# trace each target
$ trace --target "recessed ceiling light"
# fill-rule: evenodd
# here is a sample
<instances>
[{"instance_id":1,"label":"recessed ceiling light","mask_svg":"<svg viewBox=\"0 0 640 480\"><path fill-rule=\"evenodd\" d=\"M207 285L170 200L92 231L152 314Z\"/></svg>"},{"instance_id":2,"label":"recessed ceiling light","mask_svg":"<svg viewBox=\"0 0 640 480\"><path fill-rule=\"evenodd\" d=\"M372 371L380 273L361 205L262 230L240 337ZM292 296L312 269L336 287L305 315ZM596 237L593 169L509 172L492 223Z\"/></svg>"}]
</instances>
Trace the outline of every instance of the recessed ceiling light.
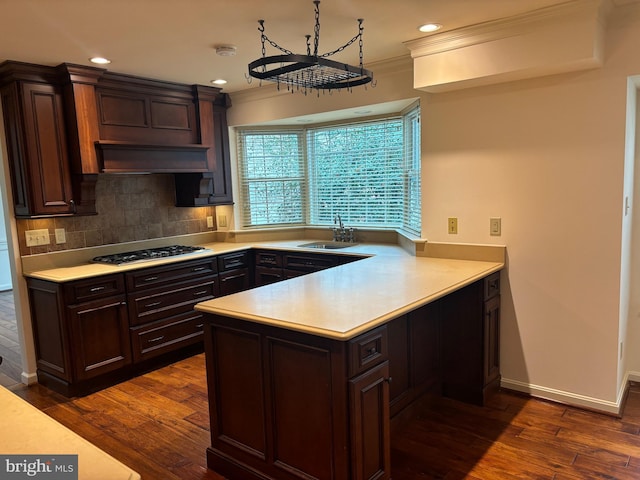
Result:
<instances>
[{"instance_id":1,"label":"recessed ceiling light","mask_svg":"<svg viewBox=\"0 0 640 480\"><path fill-rule=\"evenodd\" d=\"M101 57L93 57L89 59L92 63L104 65L105 64L109 64L112 62L109 59Z\"/></svg>"},{"instance_id":2,"label":"recessed ceiling light","mask_svg":"<svg viewBox=\"0 0 640 480\"><path fill-rule=\"evenodd\" d=\"M223 79L214 79L216 80L211 80L211 83L217 85L223 85L227 83L227 81Z\"/></svg>"},{"instance_id":3,"label":"recessed ceiling light","mask_svg":"<svg viewBox=\"0 0 640 480\"><path fill-rule=\"evenodd\" d=\"M418 30L424 33L434 32L435 31L439 30L442 26L441 24L433 23L428 23L422 25L418 27Z\"/></svg>"}]
</instances>

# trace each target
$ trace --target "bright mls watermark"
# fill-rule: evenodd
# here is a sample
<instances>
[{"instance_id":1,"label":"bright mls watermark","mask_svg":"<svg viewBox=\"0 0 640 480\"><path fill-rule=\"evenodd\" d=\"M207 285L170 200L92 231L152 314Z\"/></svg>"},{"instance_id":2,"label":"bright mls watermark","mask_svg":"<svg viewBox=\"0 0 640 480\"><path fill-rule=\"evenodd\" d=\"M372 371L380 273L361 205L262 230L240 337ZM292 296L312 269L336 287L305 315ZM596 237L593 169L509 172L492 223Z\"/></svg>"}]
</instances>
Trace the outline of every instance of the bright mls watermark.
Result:
<instances>
[{"instance_id":1,"label":"bright mls watermark","mask_svg":"<svg viewBox=\"0 0 640 480\"><path fill-rule=\"evenodd\" d=\"M0 454L0 480L44 479L51 480L78 480L78 455L4 455Z\"/></svg>"}]
</instances>

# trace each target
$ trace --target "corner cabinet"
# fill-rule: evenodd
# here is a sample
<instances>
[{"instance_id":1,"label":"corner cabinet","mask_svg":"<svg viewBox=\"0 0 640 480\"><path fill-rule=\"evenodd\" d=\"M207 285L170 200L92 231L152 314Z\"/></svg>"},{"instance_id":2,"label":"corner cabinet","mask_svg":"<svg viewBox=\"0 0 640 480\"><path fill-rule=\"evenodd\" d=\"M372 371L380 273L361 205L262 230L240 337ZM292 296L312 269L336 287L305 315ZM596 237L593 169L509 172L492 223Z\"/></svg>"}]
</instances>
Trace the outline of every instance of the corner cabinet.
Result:
<instances>
[{"instance_id":1,"label":"corner cabinet","mask_svg":"<svg viewBox=\"0 0 640 480\"><path fill-rule=\"evenodd\" d=\"M67 152L62 92L58 86L45 83L43 77L43 82L16 80L4 85L0 90L3 110L13 197L16 217L21 218L35 216L66 215L75 213L69 160ZM5 72L0 69L0 77Z\"/></svg>"}]
</instances>

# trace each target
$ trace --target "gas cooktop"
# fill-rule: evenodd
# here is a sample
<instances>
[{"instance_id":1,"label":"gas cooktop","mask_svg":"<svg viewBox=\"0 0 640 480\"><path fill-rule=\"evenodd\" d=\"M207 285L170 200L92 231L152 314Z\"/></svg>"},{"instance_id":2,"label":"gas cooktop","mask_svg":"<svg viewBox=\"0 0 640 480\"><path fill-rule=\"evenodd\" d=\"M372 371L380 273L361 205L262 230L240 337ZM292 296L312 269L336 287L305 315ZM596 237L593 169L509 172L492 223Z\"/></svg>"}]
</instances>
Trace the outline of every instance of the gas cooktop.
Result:
<instances>
[{"instance_id":1,"label":"gas cooktop","mask_svg":"<svg viewBox=\"0 0 640 480\"><path fill-rule=\"evenodd\" d=\"M139 262L160 259L160 258L188 254L204 250L204 247L192 246L173 245L169 246L132 251L109 255L99 256L93 258L92 262L97 263L103 263L115 265L120 265L128 263Z\"/></svg>"}]
</instances>

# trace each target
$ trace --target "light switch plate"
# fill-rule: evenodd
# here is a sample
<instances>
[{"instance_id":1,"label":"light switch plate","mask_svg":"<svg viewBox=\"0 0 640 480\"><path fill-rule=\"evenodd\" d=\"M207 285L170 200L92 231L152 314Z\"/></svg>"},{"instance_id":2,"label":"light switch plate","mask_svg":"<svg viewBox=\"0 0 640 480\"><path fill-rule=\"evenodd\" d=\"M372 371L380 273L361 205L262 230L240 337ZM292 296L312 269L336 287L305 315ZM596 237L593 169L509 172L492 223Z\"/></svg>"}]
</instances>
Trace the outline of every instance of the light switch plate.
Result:
<instances>
[{"instance_id":1,"label":"light switch plate","mask_svg":"<svg viewBox=\"0 0 640 480\"><path fill-rule=\"evenodd\" d=\"M213 216L207 216L206 219L207 224L207 228L213 228Z\"/></svg>"},{"instance_id":2,"label":"light switch plate","mask_svg":"<svg viewBox=\"0 0 640 480\"><path fill-rule=\"evenodd\" d=\"M490 235L493 236L500 236L501 234L501 218L497 217L494 217L490 218Z\"/></svg>"},{"instance_id":3,"label":"light switch plate","mask_svg":"<svg viewBox=\"0 0 640 480\"><path fill-rule=\"evenodd\" d=\"M55 239L57 244L61 244L66 243L66 232L64 228L56 228L54 232L55 234Z\"/></svg>"},{"instance_id":4,"label":"light switch plate","mask_svg":"<svg viewBox=\"0 0 640 480\"><path fill-rule=\"evenodd\" d=\"M50 244L49 232L48 229L38 229L34 230L29 230L25 231L25 235L26 243L27 247L37 246Z\"/></svg>"},{"instance_id":5,"label":"light switch plate","mask_svg":"<svg viewBox=\"0 0 640 480\"><path fill-rule=\"evenodd\" d=\"M448 220L448 233L451 234L457 234L458 232L458 221L457 217L449 217Z\"/></svg>"}]
</instances>

